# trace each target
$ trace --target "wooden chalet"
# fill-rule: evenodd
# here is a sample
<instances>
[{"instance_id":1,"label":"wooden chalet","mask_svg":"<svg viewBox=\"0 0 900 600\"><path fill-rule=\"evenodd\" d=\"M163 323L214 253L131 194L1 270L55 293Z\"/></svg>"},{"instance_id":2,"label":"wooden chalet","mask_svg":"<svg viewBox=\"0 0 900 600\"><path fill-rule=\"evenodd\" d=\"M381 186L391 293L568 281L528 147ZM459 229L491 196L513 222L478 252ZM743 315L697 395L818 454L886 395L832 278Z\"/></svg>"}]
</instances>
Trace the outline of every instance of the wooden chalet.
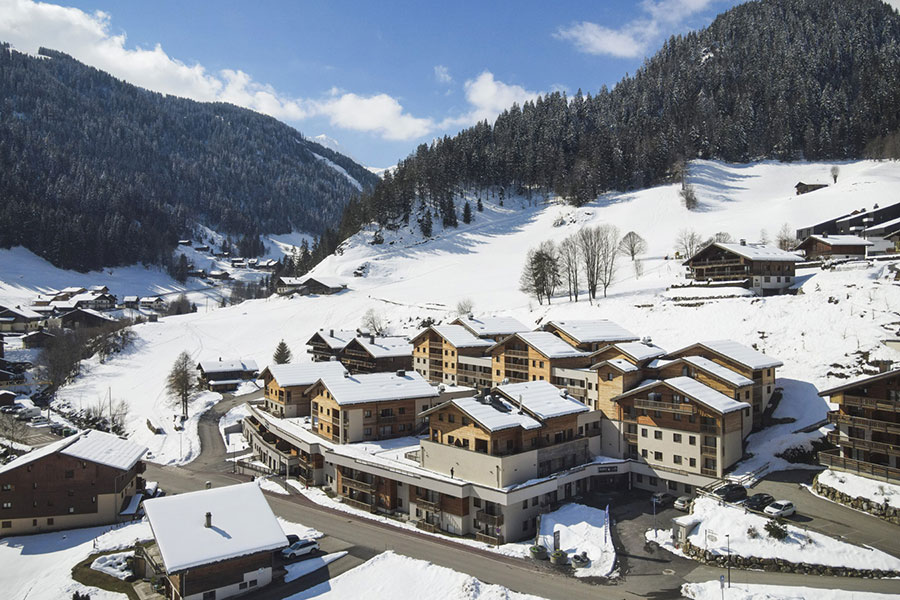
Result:
<instances>
[{"instance_id":1,"label":"wooden chalet","mask_svg":"<svg viewBox=\"0 0 900 600\"><path fill-rule=\"evenodd\" d=\"M774 391L776 379L776 369L784 365L781 361L768 356L752 348L731 340L718 340L696 343L671 353L665 358L700 357L722 366L753 382L750 401L753 411L753 421L755 425L760 425ZM682 365L682 368L697 369L698 360L688 365ZM746 386L740 386L741 391ZM736 382L743 381L735 378Z\"/></svg>"},{"instance_id":2,"label":"wooden chalet","mask_svg":"<svg viewBox=\"0 0 900 600\"><path fill-rule=\"evenodd\" d=\"M820 392L820 396L829 398L830 402L838 404L838 410L829 413L828 420L836 427L828 435L828 440L837 446L837 451L819 451L819 460L821 464L830 468L900 484L900 368L861 379Z\"/></svg>"},{"instance_id":3,"label":"wooden chalet","mask_svg":"<svg viewBox=\"0 0 900 600\"><path fill-rule=\"evenodd\" d=\"M279 277L276 283L276 292L281 295L288 295L296 293L302 294L306 292L303 278L295 277Z\"/></svg>"},{"instance_id":4,"label":"wooden chalet","mask_svg":"<svg viewBox=\"0 0 900 600\"><path fill-rule=\"evenodd\" d=\"M320 436L338 444L386 439L413 435L417 431L419 423L417 415L428 408L439 396L439 391L417 373L401 371L394 373L381 372L356 375L328 376L321 379L308 389L307 393L311 398L312 430Z\"/></svg>"},{"instance_id":5,"label":"wooden chalet","mask_svg":"<svg viewBox=\"0 0 900 600\"><path fill-rule=\"evenodd\" d=\"M340 362L352 373L371 373L404 370L412 370L412 345L406 337L390 336L379 337L370 335L356 337L348 342L339 355Z\"/></svg>"},{"instance_id":6,"label":"wooden chalet","mask_svg":"<svg viewBox=\"0 0 900 600\"><path fill-rule=\"evenodd\" d=\"M794 284L795 264L802 260L798 255L781 250L777 247L760 244L748 244L742 239L740 243L714 243L704 248L683 263L690 270L691 278L698 282L731 282L735 285L743 286L761 295L768 295L780 293Z\"/></svg>"},{"instance_id":7,"label":"wooden chalet","mask_svg":"<svg viewBox=\"0 0 900 600\"><path fill-rule=\"evenodd\" d=\"M139 476L144 471L143 456L147 448L104 432L86 430L25 454L0 467L0 536L18 535L110 524L132 519L127 509L142 493L144 482Z\"/></svg>"},{"instance_id":8,"label":"wooden chalet","mask_svg":"<svg viewBox=\"0 0 900 600\"><path fill-rule=\"evenodd\" d=\"M287 546L286 536L257 483L250 482L146 500L144 507L155 543L146 548L140 546L135 558L136 571L148 578L160 578L165 582L165 598L179 600L223 599L256 591L272 582L275 552Z\"/></svg>"},{"instance_id":9,"label":"wooden chalet","mask_svg":"<svg viewBox=\"0 0 900 600\"><path fill-rule=\"evenodd\" d=\"M443 325L441 326L430 326L415 336L411 341L413 348L413 368L430 382L437 384L464 385L482 388L491 386L491 359L487 352L493 345L491 341L477 337L461 325Z\"/></svg>"},{"instance_id":10,"label":"wooden chalet","mask_svg":"<svg viewBox=\"0 0 900 600\"><path fill-rule=\"evenodd\" d=\"M637 336L613 322L605 319L590 320L552 321L543 326L543 330L552 333L579 350L588 352L592 352L614 343L631 342L639 340Z\"/></svg>"},{"instance_id":11,"label":"wooden chalet","mask_svg":"<svg viewBox=\"0 0 900 600\"><path fill-rule=\"evenodd\" d=\"M340 279L329 277L320 277L308 277L304 279L303 285L306 289L306 294L325 295L330 295L338 293L347 288L347 284Z\"/></svg>"},{"instance_id":12,"label":"wooden chalet","mask_svg":"<svg viewBox=\"0 0 900 600\"><path fill-rule=\"evenodd\" d=\"M157 296L158 297L144 297L140 299L140 307L142 308L154 310L158 311L165 310L167 304L165 300L161 297Z\"/></svg>"},{"instance_id":13,"label":"wooden chalet","mask_svg":"<svg viewBox=\"0 0 900 600\"><path fill-rule=\"evenodd\" d=\"M335 361L293 364L270 365L261 372L260 377L264 382L265 409L272 414L281 418L301 417L310 415L310 397L308 393L310 387L321 379L328 377L342 377L348 372L341 363Z\"/></svg>"},{"instance_id":14,"label":"wooden chalet","mask_svg":"<svg viewBox=\"0 0 900 600\"><path fill-rule=\"evenodd\" d=\"M551 381L551 369L556 368L584 368L590 365L590 353L579 350L547 330L514 334L504 339L490 348L493 384L500 384L504 382L515 383L530 381Z\"/></svg>"},{"instance_id":15,"label":"wooden chalet","mask_svg":"<svg viewBox=\"0 0 900 600\"><path fill-rule=\"evenodd\" d=\"M43 348L49 342L55 339L55 335L43 329L42 329L25 334L21 339L23 346L27 349ZM2 352L0 352L0 358L2 358Z\"/></svg>"},{"instance_id":16,"label":"wooden chalet","mask_svg":"<svg viewBox=\"0 0 900 600\"><path fill-rule=\"evenodd\" d=\"M320 361L337 360L341 353L348 343L359 334L355 331L351 330L319 329L306 343L313 360Z\"/></svg>"},{"instance_id":17,"label":"wooden chalet","mask_svg":"<svg viewBox=\"0 0 900 600\"><path fill-rule=\"evenodd\" d=\"M254 360L223 360L220 356L218 360L206 360L198 363L199 379L201 387L214 391L234 391L243 382L256 379L258 375L258 369Z\"/></svg>"},{"instance_id":18,"label":"wooden chalet","mask_svg":"<svg viewBox=\"0 0 900 600\"><path fill-rule=\"evenodd\" d=\"M33 331L38 329L44 325L46 317L36 311L26 308L17 305L13 307L7 306L0 306L0 332L10 332L21 333Z\"/></svg>"},{"instance_id":19,"label":"wooden chalet","mask_svg":"<svg viewBox=\"0 0 900 600\"><path fill-rule=\"evenodd\" d=\"M59 317L60 322L63 327L71 329L84 328L96 328L111 325L117 323L116 319L92 309L83 309L79 308L65 313Z\"/></svg>"},{"instance_id":20,"label":"wooden chalet","mask_svg":"<svg viewBox=\"0 0 900 600\"><path fill-rule=\"evenodd\" d=\"M140 308L140 297L133 295L123 296L123 308L136 309Z\"/></svg>"},{"instance_id":21,"label":"wooden chalet","mask_svg":"<svg viewBox=\"0 0 900 600\"><path fill-rule=\"evenodd\" d=\"M17 394L8 390L0 390L0 407L5 406L11 406L15 401L17 397Z\"/></svg>"},{"instance_id":22,"label":"wooden chalet","mask_svg":"<svg viewBox=\"0 0 900 600\"><path fill-rule=\"evenodd\" d=\"M795 185L795 189L796 195L800 195L828 187L828 184L808 184L801 181Z\"/></svg>"},{"instance_id":23,"label":"wooden chalet","mask_svg":"<svg viewBox=\"0 0 900 600\"><path fill-rule=\"evenodd\" d=\"M458 325L463 327L476 337L497 342L508 336L518 333L530 331L531 328L512 317L476 317L473 315L469 315L459 317L451 321L450 325Z\"/></svg>"},{"instance_id":24,"label":"wooden chalet","mask_svg":"<svg viewBox=\"0 0 900 600\"><path fill-rule=\"evenodd\" d=\"M807 260L824 259L842 259L865 258L869 247L873 246L873 242L854 235L830 234L824 233L809 236L794 249L803 252Z\"/></svg>"}]
</instances>

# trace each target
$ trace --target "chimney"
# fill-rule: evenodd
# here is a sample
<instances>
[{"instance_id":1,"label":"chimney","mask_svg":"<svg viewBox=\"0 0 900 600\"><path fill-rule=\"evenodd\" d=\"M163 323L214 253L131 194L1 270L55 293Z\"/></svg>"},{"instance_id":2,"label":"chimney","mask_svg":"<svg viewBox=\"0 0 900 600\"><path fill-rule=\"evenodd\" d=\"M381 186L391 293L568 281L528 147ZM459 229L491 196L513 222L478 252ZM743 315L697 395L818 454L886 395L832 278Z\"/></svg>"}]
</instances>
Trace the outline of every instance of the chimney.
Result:
<instances>
[{"instance_id":1,"label":"chimney","mask_svg":"<svg viewBox=\"0 0 900 600\"><path fill-rule=\"evenodd\" d=\"M560 396L564 398L568 396L568 389L566 388L562 388L559 392Z\"/></svg>"},{"instance_id":2,"label":"chimney","mask_svg":"<svg viewBox=\"0 0 900 600\"><path fill-rule=\"evenodd\" d=\"M211 528L212 526L212 516L211 512L206 512L205 517L205 527L207 528Z\"/></svg>"},{"instance_id":3,"label":"chimney","mask_svg":"<svg viewBox=\"0 0 900 600\"><path fill-rule=\"evenodd\" d=\"M344 378L350 378L350 373L348 371L344 371Z\"/></svg>"},{"instance_id":4,"label":"chimney","mask_svg":"<svg viewBox=\"0 0 900 600\"><path fill-rule=\"evenodd\" d=\"M334 337L334 329L330 329L330 337Z\"/></svg>"},{"instance_id":5,"label":"chimney","mask_svg":"<svg viewBox=\"0 0 900 600\"><path fill-rule=\"evenodd\" d=\"M518 395L518 413L520 414L524 414L523 407L523 399L522 394Z\"/></svg>"},{"instance_id":6,"label":"chimney","mask_svg":"<svg viewBox=\"0 0 900 600\"><path fill-rule=\"evenodd\" d=\"M740 239L740 245L742 246L746 246L746 239L742 239L744 238Z\"/></svg>"},{"instance_id":7,"label":"chimney","mask_svg":"<svg viewBox=\"0 0 900 600\"><path fill-rule=\"evenodd\" d=\"M405 370L397 370L396 372L396 376L399 377L405 377Z\"/></svg>"},{"instance_id":8,"label":"chimney","mask_svg":"<svg viewBox=\"0 0 900 600\"><path fill-rule=\"evenodd\" d=\"M374 334L370 334L369 339L370 343L373 344L375 343L375 336Z\"/></svg>"},{"instance_id":9,"label":"chimney","mask_svg":"<svg viewBox=\"0 0 900 600\"><path fill-rule=\"evenodd\" d=\"M879 373L884 373L890 371L892 367L893 362L890 360L879 360L878 363Z\"/></svg>"},{"instance_id":10,"label":"chimney","mask_svg":"<svg viewBox=\"0 0 900 600\"><path fill-rule=\"evenodd\" d=\"M823 232L821 237L824 238L828 238L828 232Z\"/></svg>"}]
</instances>

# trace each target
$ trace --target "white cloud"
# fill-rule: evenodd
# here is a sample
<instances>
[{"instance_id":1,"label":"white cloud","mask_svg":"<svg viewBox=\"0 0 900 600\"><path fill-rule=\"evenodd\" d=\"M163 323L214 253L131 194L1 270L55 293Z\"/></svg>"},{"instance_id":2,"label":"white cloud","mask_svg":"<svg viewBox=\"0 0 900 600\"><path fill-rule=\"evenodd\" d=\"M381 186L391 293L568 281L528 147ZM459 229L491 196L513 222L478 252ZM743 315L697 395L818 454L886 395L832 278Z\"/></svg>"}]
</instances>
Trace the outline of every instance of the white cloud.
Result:
<instances>
[{"instance_id":1,"label":"white cloud","mask_svg":"<svg viewBox=\"0 0 900 600\"><path fill-rule=\"evenodd\" d=\"M643 0L640 4L642 15L617 29L586 21L574 23L567 27L561 27L553 34L556 38L572 42L580 52L599 55L609 55L621 58L632 58L644 55L658 38L676 28L692 15L709 7L713 0Z\"/></svg>"},{"instance_id":2,"label":"white cloud","mask_svg":"<svg viewBox=\"0 0 900 600\"><path fill-rule=\"evenodd\" d=\"M453 79L449 72L449 70L446 66L442 65L436 65L434 68L434 72L435 78L439 83L444 84L449 84L453 82Z\"/></svg>"},{"instance_id":3,"label":"white cloud","mask_svg":"<svg viewBox=\"0 0 900 600\"><path fill-rule=\"evenodd\" d=\"M327 116L332 124L338 127L359 131L376 133L389 140L406 140L413 139L426 135L434 129L434 121L428 118L418 118L405 113L401 104L394 98L386 94L382 94L366 97L351 93L344 93L325 100L312 102L316 113Z\"/></svg>"},{"instance_id":4,"label":"white cloud","mask_svg":"<svg viewBox=\"0 0 900 600\"><path fill-rule=\"evenodd\" d=\"M478 77L466 81L464 85L466 100L471 106L471 110L467 113L458 117L445 119L441 124L441 128L470 125L486 119L491 121L505 109L509 108L514 103L521 104L528 100L534 99L541 93L527 90L519 85L511 85L495 79L493 73L484 70Z\"/></svg>"}]
</instances>

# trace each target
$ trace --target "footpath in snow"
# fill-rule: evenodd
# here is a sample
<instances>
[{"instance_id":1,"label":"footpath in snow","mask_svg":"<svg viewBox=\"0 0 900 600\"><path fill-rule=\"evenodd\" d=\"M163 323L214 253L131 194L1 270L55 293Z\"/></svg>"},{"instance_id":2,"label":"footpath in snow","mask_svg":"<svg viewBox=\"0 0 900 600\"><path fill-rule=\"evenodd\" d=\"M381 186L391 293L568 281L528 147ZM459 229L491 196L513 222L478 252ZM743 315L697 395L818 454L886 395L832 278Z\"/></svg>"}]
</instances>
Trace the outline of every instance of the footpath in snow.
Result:
<instances>
[{"instance_id":1,"label":"footpath in snow","mask_svg":"<svg viewBox=\"0 0 900 600\"><path fill-rule=\"evenodd\" d=\"M692 600L871 600L896 600L898 594L889 594L803 587L780 586L757 584L740 584L734 583L723 591L718 580L700 583L689 583L682 586L682 595Z\"/></svg>"},{"instance_id":2,"label":"footpath in snow","mask_svg":"<svg viewBox=\"0 0 900 600\"><path fill-rule=\"evenodd\" d=\"M695 500L690 516L679 517L686 522L692 520L696 522L688 538L691 544L704 549L717 556L729 555L765 559L780 559L795 563L869 570L900 571L900 559L875 549L853 545L822 534L805 530L786 522L788 537L783 540L777 540L769 536L764 526L770 519L731 505L720 505L718 501L708 497L702 497ZM656 541L663 548L679 555L684 554L673 546L671 529L651 529L646 532L647 541Z\"/></svg>"}]
</instances>

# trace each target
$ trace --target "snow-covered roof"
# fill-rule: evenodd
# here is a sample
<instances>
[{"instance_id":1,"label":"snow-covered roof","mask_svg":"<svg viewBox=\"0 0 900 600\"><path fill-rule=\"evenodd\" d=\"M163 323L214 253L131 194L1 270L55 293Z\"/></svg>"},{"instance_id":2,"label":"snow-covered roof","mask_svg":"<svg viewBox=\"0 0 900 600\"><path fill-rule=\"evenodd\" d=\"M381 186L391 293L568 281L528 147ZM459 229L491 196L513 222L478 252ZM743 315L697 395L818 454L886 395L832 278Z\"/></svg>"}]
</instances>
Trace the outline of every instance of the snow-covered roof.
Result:
<instances>
[{"instance_id":1,"label":"snow-covered roof","mask_svg":"<svg viewBox=\"0 0 900 600\"><path fill-rule=\"evenodd\" d=\"M344 376L330 376L322 378L322 382L339 405L346 405L373 402L414 398L437 397L439 394L436 388L429 383L418 373L414 371L405 371L403 375L391 372L385 372Z\"/></svg>"},{"instance_id":2,"label":"snow-covered roof","mask_svg":"<svg viewBox=\"0 0 900 600\"><path fill-rule=\"evenodd\" d=\"M490 401L483 402L473 397L467 398L458 398L448 401L491 432L517 427L521 427L527 430L540 429L541 423L524 412L520 413L517 408L499 398L495 398ZM445 405L440 405L426 412L430 413Z\"/></svg>"},{"instance_id":3,"label":"snow-covered roof","mask_svg":"<svg viewBox=\"0 0 900 600\"><path fill-rule=\"evenodd\" d=\"M32 320L43 319L42 315L28 308L23 308L20 306L0 306L0 312L7 311L22 318Z\"/></svg>"},{"instance_id":4,"label":"snow-covered roof","mask_svg":"<svg viewBox=\"0 0 900 600\"><path fill-rule=\"evenodd\" d=\"M70 456L83 460L92 462L127 471L143 456L147 448L111 434L95 430L88 430L78 437L75 442L61 450L61 453Z\"/></svg>"},{"instance_id":5,"label":"snow-covered roof","mask_svg":"<svg viewBox=\"0 0 900 600\"><path fill-rule=\"evenodd\" d=\"M85 291L85 288L76 286L70 286L63 289L62 289L60 293L79 293Z\"/></svg>"},{"instance_id":6,"label":"snow-covered roof","mask_svg":"<svg viewBox=\"0 0 900 600\"><path fill-rule=\"evenodd\" d=\"M76 309L65 315L64 316L72 314L76 312L80 312L107 321L114 322L117 320L105 314L97 311L93 309L83 308L76 308Z\"/></svg>"},{"instance_id":7,"label":"snow-covered roof","mask_svg":"<svg viewBox=\"0 0 900 600\"><path fill-rule=\"evenodd\" d=\"M515 334L523 341L548 358L564 358L588 356L589 353L581 351L567 343L559 337L547 331L532 331Z\"/></svg>"},{"instance_id":8,"label":"snow-covered roof","mask_svg":"<svg viewBox=\"0 0 900 600\"><path fill-rule=\"evenodd\" d=\"M346 287L347 283L343 280L335 277L324 277L317 276L313 277L307 277L303 279L303 283L306 284L312 282L316 282L330 288L339 288Z\"/></svg>"},{"instance_id":9,"label":"snow-covered roof","mask_svg":"<svg viewBox=\"0 0 900 600\"><path fill-rule=\"evenodd\" d=\"M900 369L894 369L888 371L865 377L828 389L820 391L818 395L823 397L833 395L856 387L860 385L866 385L895 377L900 373Z\"/></svg>"},{"instance_id":10,"label":"snow-covered roof","mask_svg":"<svg viewBox=\"0 0 900 600\"><path fill-rule=\"evenodd\" d=\"M239 371L244 372L253 372L258 370L256 362L253 360L232 359L226 360L207 360L199 362L199 367L205 374L214 373L218 373Z\"/></svg>"},{"instance_id":11,"label":"snow-covered roof","mask_svg":"<svg viewBox=\"0 0 900 600\"><path fill-rule=\"evenodd\" d=\"M327 330L321 329L313 335L314 338L317 334L332 350L341 350L353 339L358 335L356 331L350 330Z\"/></svg>"},{"instance_id":12,"label":"snow-covered roof","mask_svg":"<svg viewBox=\"0 0 900 600\"><path fill-rule=\"evenodd\" d=\"M609 342L625 342L638 340L637 336L612 321L605 319L553 321L546 324L545 329L555 327L580 343Z\"/></svg>"},{"instance_id":13,"label":"snow-covered roof","mask_svg":"<svg viewBox=\"0 0 900 600\"><path fill-rule=\"evenodd\" d=\"M711 341L699 342L699 345L724 356L746 367L754 370L766 368L780 367L783 366L783 362L768 356L754 349L733 340L715 340Z\"/></svg>"},{"instance_id":14,"label":"snow-covered roof","mask_svg":"<svg viewBox=\"0 0 900 600\"><path fill-rule=\"evenodd\" d=\"M58 452L83 460L105 465L126 471L132 467L146 451L146 447L140 446L111 434L94 430L85 430L27 453L0 467L0 475Z\"/></svg>"},{"instance_id":15,"label":"snow-covered roof","mask_svg":"<svg viewBox=\"0 0 900 600\"><path fill-rule=\"evenodd\" d=\"M126 302L136 302L140 299L139 298L138 296L124 296L123 301Z\"/></svg>"},{"instance_id":16,"label":"snow-covered roof","mask_svg":"<svg viewBox=\"0 0 900 600\"><path fill-rule=\"evenodd\" d=\"M291 364L276 364L270 365L266 369L274 378L279 386L285 387L290 386L304 386L311 385L320 379L327 377L342 377L348 370L338 361L320 361L316 362Z\"/></svg>"},{"instance_id":17,"label":"snow-covered roof","mask_svg":"<svg viewBox=\"0 0 900 600\"><path fill-rule=\"evenodd\" d=\"M171 574L195 567L229 559L281 548L286 545L286 536L257 483L246 483L145 500L144 507L167 573ZM211 513L211 527L205 527L206 513Z\"/></svg>"},{"instance_id":18,"label":"snow-covered roof","mask_svg":"<svg viewBox=\"0 0 900 600\"><path fill-rule=\"evenodd\" d=\"M841 235L831 234L827 235L813 234L808 237L807 240L815 240L833 246L837 245L842 246L870 246L875 245L871 242L858 236L841 234ZM798 248L804 245L806 240L798 246Z\"/></svg>"},{"instance_id":19,"label":"snow-covered roof","mask_svg":"<svg viewBox=\"0 0 900 600\"><path fill-rule=\"evenodd\" d=\"M703 357L697 356L688 356L681 359L686 362L723 380L737 387L741 387L754 384L752 380L730 369Z\"/></svg>"},{"instance_id":20,"label":"snow-covered roof","mask_svg":"<svg viewBox=\"0 0 900 600\"><path fill-rule=\"evenodd\" d=\"M621 358L614 358L597 363L591 366L591 369L596 369L605 365L609 365L621 371L626 373L639 371L638 367L629 361Z\"/></svg>"},{"instance_id":21,"label":"snow-covered roof","mask_svg":"<svg viewBox=\"0 0 900 600\"><path fill-rule=\"evenodd\" d=\"M797 254L785 251L773 246L762 244L752 244L726 243L716 242L713 245L748 259L753 260L784 262L798 262L802 260Z\"/></svg>"},{"instance_id":22,"label":"snow-covered roof","mask_svg":"<svg viewBox=\"0 0 900 600\"><path fill-rule=\"evenodd\" d=\"M431 329L435 331L449 342L453 346L457 348L482 347L489 347L494 344L490 341L477 337L464 327L460 325L444 325L440 326L432 326Z\"/></svg>"},{"instance_id":23,"label":"snow-covered roof","mask_svg":"<svg viewBox=\"0 0 900 600\"><path fill-rule=\"evenodd\" d=\"M496 386L496 391L506 396L509 401L517 405L521 401L524 409L541 420L589 411L590 408L547 381L530 381L526 382Z\"/></svg>"},{"instance_id":24,"label":"snow-covered roof","mask_svg":"<svg viewBox=\"0 0 900 600\"><path fill-rule=\"evenodd\" d=\"M616 397L621 398L634 395L662 384L688 397L721 414L724 414L751 407L748 403L735 400L690 377L681 376L662 380L652 379L646 380L636 387Z\"/></svg>"},{"instance_id":25,"label":"snow-covered roof","mask_svg":"<svg viewBox=\"0 0 900 600\"><path fill-rule=\"evenodd\" d=\"M495 317L484 317L462 316L457 319L459 323L467 328L474 334L480 337L494 337L529 331L531 328L512 317L499 316Z\"/></svg>"},{"instance_id":26,"label":"snow-covered roof","mask_svg":"<svg viewBox=\"0 0 900 600\"><path fill-rule=\"evenodd\" d=\"M880 231L892 231L900 228L900 218L895 218L866 228L864 231L866 233L876 233Z\"/></svg>"},{"instance_id":27,"label":"snow-covered roof","mask_svg":"<svg viewBox=\"0 0 900 600\"><path fill-rule=\"evenodd\" d=\"M635 341L636 342L622 342L606 346L596 351L594 354L599 354L604 352L611 348L614 348L630 357L636 361L641 362L657 358L666 354L665 350L651 343Z\"/></svg>"},{"instance_id":28,"label":"snow-covered roof","mask_svg":"<svg viewBox=\"0 0 900 600\"><path fill-rule=\"evenodd\" d=\"M302 286L306 280L305 278L297 277L280 277L279 282L287 286Z\"/></svg>"},{"instance_id":29,"label":"snow-covered roof","mask_svg":"<svg viewBox=\"0 0 900 600\"><path fill-rule=\"evenodd\" d=\"M373 342L369 336L360 336L355 339L373 358L383 358L407 356L411 356L413 350L412 345L407 338L398 336L382 337L375 337Z\"/></svg>"}]
</instances>

